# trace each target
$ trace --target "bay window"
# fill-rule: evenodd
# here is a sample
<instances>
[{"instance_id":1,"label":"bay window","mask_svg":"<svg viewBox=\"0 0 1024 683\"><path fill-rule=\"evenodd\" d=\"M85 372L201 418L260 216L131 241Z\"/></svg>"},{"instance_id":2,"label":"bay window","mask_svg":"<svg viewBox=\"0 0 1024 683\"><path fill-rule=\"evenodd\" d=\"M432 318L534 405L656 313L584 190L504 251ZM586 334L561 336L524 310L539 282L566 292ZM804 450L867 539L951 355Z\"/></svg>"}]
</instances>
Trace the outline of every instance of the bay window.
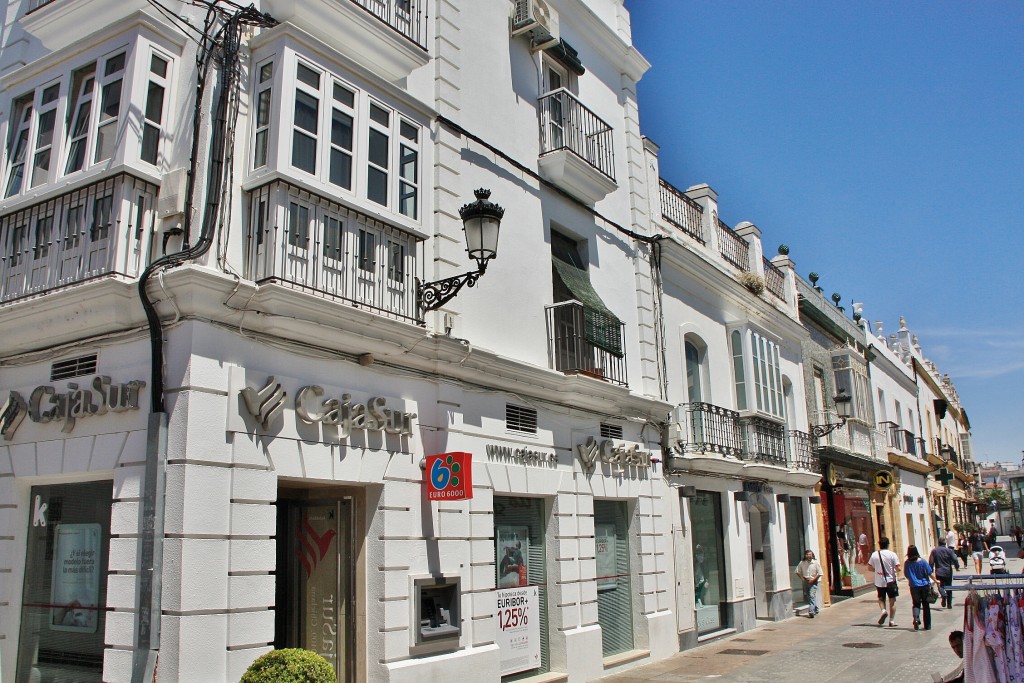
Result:
<instances>
[{"instance_id":1,"label":"bay window","mask_svg":"<svg viewBox=\"0 0 1024 683\"><path fill-rule=\"evenodd\" d=\"M766 336L753 330L735 330L730 333L731 350L733 357L734 385L737 404L737 410L755 410L779 419L785 419L786 415L783 380L781 370L779 344Z\"/></svg>"},{"instance_id":2,"label":"bay window","mask_svg":"<svg viewBox=\"0 0 1024 683\"><path fill-rule=\"evenodd\" d=\"M421 184L421 126L395 108L376 98L357 86L289 50L283 54L263 63L256 69L253 95L252 170L284 168L322 186L325 194L342 188L358 202L368 202L414 220L419 220ZM279 124L274 118L273 93L276 87L293 101L282 110ZM280 124L283 134L271 129Z\"/></svg>"},{"instance_id":3,"label":"bay window","mask_svg":"<svg viewBox=\"0 0 1024 683\"><path fill-rule=\"evenodd\" d=\"M169 80L172 58L156 52L151 45L140 39L135 45L122 46L102 56L94 56L86 63L55 66L51 69L64 75L50 77L30 91L19 94L3 106L11 113L5 150L4 199L23 194L100 164L107 168L113 159L157 163L169 104ZM126 138L126 125L139 132L127 154L120 147ZM127 71L131 64L137 64L138 76ZM125 123L128 115L138 117L130 124ZM142 58L128 59L136 51Z\"/></svg>"},{"instance_id":4,"label":"bay window","mask_svg":"<svg viewBox=\"0 0 1024 683\"><path fill-rule=\"evenodd\" d=\"M860 420L873 424L872 412L869 410L871 395L866 363L857 355L851 352L845 352L832 355L832 364L837 391L845 391L851 398L851 417ZM902 418L897 401L897 424Z\"/></svg>"}]
</instances>

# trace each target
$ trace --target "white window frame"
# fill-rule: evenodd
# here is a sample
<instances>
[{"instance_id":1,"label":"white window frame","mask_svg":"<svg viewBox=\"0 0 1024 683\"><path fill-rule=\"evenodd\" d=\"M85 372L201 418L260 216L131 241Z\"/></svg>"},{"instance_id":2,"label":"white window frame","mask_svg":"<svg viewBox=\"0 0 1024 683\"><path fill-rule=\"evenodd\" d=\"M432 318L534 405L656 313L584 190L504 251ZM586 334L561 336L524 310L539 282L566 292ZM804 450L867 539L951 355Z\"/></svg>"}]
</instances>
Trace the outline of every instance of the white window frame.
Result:
<instances>
[{"instance_id":1,"label":"white window frame","mask_svg":"<svg viewBox=\"0 0 1024 683\"><path fill-rule=\"evenodd\" d=\"M417 117L389 104L305 53L299 53L289 46L283 46L275 52L259 56L251 85L250 159L249 166L254 177L275 172L313 186L328 196L336 196L363 211L378 212L383 210L401 218L401 223L412 226L421 223L424 210L423 174L426 163L424 156L426 126ZM295 100L299 92L317 101L316 133L295 125ZM315 139L315 164L312 170L293 165L294 137L297 133ZM335 112L352 119L352 141L349 149L338 142L347 142L332 135ZM387 154L380 164L371 162L369 151L370 131L386 140ZM350 159L348 188L344 184L344 177L334 176L339 183L332 182L332 156L344 155ZM385 204L369 197L370 173L384 174ZM272 115L262 126L256 119L261 93L271 90ZM319 75L319 88L299 80L297 73L299 63ZM268 139L266 164L257 157L258 138L265 130ZM274 76L266 81L259 82L261 69L272 62ZM336 87L353 94L352 106L342 99L335 99ZM387 125L373 119L372 113L374 106L387 114ZM278 92L280 104L272 104Z\"/></svg>"},{"instance_id":2,"label":"white window frame","mask_svg":"<svg viewBox=\"0 0 1024 683\"><path fill-rule=\"evenodd\" d=\"M850 397L851 419L873 427L873 418L872 414L873 400L866 362L853 348L832 353L831 364L835 384L837 391L843 388ZM902 417L897 401L896 422L902 428Z\"/></svg>"},{"instance_id":3,"label":"white window frame","mask_svg":"<svg viewBox=\"0 0 1024 683\"><path fill-rule=\"evenodd\" d=\"M781 361L781 343L776 339L751 327L727 328L730 352L732 359L734 387L738 411L755 413L783 422L787 420L787 413ZM735 333L739 333L742 351L742 360L738 357L735 345Z\"/></svg>"},{"instance_id":4,"label":"white window frame","mask_svg":"<svg viewBox=\"0 0 1024 683\"><path fill-rule=\"evenodd\" d=\"M264 168L272 163L272 158L276 156L272 151L272 133L275 114L274 100L275 76L279 69L276 61L272 58L258 64L254 72L254 84L252 104L253 115L252 120L253 125L252 140L252 169L259 169ZM262 150L262 160L260 156L260 139L263 139ZM266 113L266 121L261 121L261 113ZM265 109L261 106L264 95L266 99Z\"/></svg>"},{"instance_id":5,"label":"white window frame","mask_svg":"<svg viewBox=\"0 0 1024 683\"><path fill-rule=\"evenodd\" d=\"M171 56L158 49L152 48L148 51L149 58L144 64L145 101L141 111L142 118L139 139L139 146L138 155L141 162L160 167L166 134L166 125L171 88L174 61ZM155 120L151 118L150 103L151 89L154 85L162 90L162 99L159 110L154 113L160 118ZM151 160L145 158L146 144L146 134L149 129L155 129L156 141L155 158ZM162 76L153 69L153 63L156 58L166 63L165 72Z\"/></svg>"}]
</instances>

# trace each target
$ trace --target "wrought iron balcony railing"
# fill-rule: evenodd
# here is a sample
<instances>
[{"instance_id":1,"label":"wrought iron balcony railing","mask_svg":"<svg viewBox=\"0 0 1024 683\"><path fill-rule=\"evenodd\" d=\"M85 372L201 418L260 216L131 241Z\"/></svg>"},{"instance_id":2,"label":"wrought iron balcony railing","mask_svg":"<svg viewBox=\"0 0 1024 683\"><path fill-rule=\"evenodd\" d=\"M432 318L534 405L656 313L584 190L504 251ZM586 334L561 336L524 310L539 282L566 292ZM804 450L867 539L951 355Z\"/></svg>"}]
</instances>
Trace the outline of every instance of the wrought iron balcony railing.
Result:
<instances>
[{"instance_id":1,"label":"wrought iron balcony railing","mask_svg":"<svg viewBox=\"0 0 1024 683\"><path fill-rule=\"evenodd\" d=\"M586 307L576 300L557 303L546 308L549 354L553 369L569 374L581 374L624 386L627 386L626 363L623 341L624 323Z\"/></svg>"},{"instance_id":2,"label":"wrought iron balcony railing","mask_svg":"<svg viewBox=\"0 0 1024 683\"><path fill-rule=\"evenodd\" d=\"M703 207L663 179L660 179L660 198L662 217L670 223L688 235L702 244L706 244L703 225Z\"/></svg>"},{"instance_id":3,"label":"wrought iron balcony railing","mask_svg":"<svg viewBox=\"0 0 1024 683\"><path fill-rule=\"evenodd\" d=\"M307 291L372 310L385 316L415 322L419 321L415 280L418 238L396 227L280 181L276 181L249 192L249 224L246 243L245 276L259 283L273 283Z\"/></svg>"},{"instance_id":4,"label":"wrought iron balcony railing","mask_svg":"<svg viewBox=\"0 0 1024 683\"><path fill-rule=\"evenodd\" d=\"M810 433L796 430L789 430L787 434L788 438L787 442L788 446L789 468L811 472L820 472L820 459L813 449Z\"/></svg>"},{"instance_id":5,"label":"wrought iron balcony railing","mask_svg":"<svg viewBox=\"0 0 1024 683\"><path fill-rule=\"evenodd\" d=\"M567 150L610 179L615 181L613 139L611 127L586 107L568 90L561 88L539 98L541 155L561 150Z\"/></svg>"},{"instance_id":6,"label":"wrought iron balcony railing","mask_svg":"<svg viewBox=\"0 0 1024 683\"><path fill-rule=\"evenodd\" d=\"M424 47L423 37L421 33L421 20L422 6L425 0L349 0L367 11L387 25L419 46Z\"/></svg>"},{"instance_id":7,"label":"wrought iron balcony railing","mask_svg":"<svg viewBox=\"0 0 1024 683\"><path fill-rule=\"evenodd\" d=\"M784 425L759 417L749 417L740 419L743 434L745 458L749 460L785 467L787 466L786 443L786 431Z\"/></svg>"},{"instance_id":8,"label":"wrought iron balcony railing","mask_svg":"<svg viewBox=\"0 0 1024 683\"><path fill-rule=\"evenodd\" d=\"M114 275L137 277L147 262L148 239L153 227L158 187L126 174L121 174L68 192L41 203L10 212L0 217L0 303L100 277Z\"/></svg>"},{"instance_id":9,"label":"wrought iron balcony railing","mask_svg":"<svg viewBox=\"0 0 1024 683\"><path fill-rule=\"evenodd\" d=\"M763 258L764 278L766 290L779 299L785 301L785 276L782 270L777 267L767 258Z\"/></svg>"},{"instance_id":10,"label":"wrought iron balcony railing","mask_svg":"<svg viewBox=\"0 0 1024 683\"><path fill-rule=\"evenodd\" d=\"M716 222L721 254L723 258L742 272L750 271L749 244L732 229L719 218Z\"/></svg>"},{"instance_id":11,"label":"wrought iron balcony railing","mask_svg":"<svg viewBox=\"0 0 1024 683\"><path fill-rule=\"evenodd\" d=\"M679 418L679 443L675 445L685 453L714 453L742 458L743 446L738 413L709 403L694 402L680 405L677 414Z\"/></svg>"}]
</instances>

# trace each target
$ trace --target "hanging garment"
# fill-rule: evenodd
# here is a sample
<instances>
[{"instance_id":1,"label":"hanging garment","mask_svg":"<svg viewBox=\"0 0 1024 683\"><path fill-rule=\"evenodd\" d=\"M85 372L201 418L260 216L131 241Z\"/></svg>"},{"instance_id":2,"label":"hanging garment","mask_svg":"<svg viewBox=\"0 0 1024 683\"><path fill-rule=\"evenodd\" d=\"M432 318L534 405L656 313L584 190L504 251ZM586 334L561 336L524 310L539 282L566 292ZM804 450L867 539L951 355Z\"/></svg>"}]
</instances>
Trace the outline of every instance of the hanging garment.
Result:
<instances>
[{"instance_id":1,"label":"hanging garment","mask_svg":"<svg viewBox=\"0 0 1024 683\"><path fill-rule=\"evenodd\" d=\"M1004 606L1006 617L1006 641L1007 671L1009 683L1024 683L1024 647L1020 609L1018 599L1012 594L1008 594L1004 602Z\"/></svg>"},{"instance_id":2,"label":"hanging garment","mask_svg":"<svg viewBox=\"0 0 1024 683\"><path fill-rule=\"evenodd\" d=\"M985 632L984 639L986 647L991 657L997 680L1001 683L1008 683L1007 664L1005 646L1005 620L1002 609L1002 600L996 595L988 597L985 609Z\"/></svg>"},{"instance_id":3,"label":"hanging garment","mask_svg":"<svg viewBox=\"0 0 1024 683\"><path fill-rule=\"evenodd\" d=\"M965 683L1000 683L985 639L985 606L983 598L972 590L965 602L964 639Z\"/></svg>"}]
</instances>

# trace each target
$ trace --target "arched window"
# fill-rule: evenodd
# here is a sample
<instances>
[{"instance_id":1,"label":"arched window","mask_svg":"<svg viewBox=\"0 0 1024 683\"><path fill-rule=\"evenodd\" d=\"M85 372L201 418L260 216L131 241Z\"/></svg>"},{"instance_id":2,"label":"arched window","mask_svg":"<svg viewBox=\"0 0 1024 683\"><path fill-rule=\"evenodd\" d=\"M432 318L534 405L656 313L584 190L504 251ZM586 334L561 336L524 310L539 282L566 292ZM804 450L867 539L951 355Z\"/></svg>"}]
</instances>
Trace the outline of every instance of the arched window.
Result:
<instances>
[{"instance_id":1,"label":"arched window","mask_svg":"<svg viewBox=\"0 0 1024 683\"><path fill-rule=\"evenodd\" d=\"M691 341L687 340L684 345L688 399L689 403L703 402L703 396L702 381L703 381L701 364L702 360L702 355L695 344Z\"/></svg>"}]
</instances>

